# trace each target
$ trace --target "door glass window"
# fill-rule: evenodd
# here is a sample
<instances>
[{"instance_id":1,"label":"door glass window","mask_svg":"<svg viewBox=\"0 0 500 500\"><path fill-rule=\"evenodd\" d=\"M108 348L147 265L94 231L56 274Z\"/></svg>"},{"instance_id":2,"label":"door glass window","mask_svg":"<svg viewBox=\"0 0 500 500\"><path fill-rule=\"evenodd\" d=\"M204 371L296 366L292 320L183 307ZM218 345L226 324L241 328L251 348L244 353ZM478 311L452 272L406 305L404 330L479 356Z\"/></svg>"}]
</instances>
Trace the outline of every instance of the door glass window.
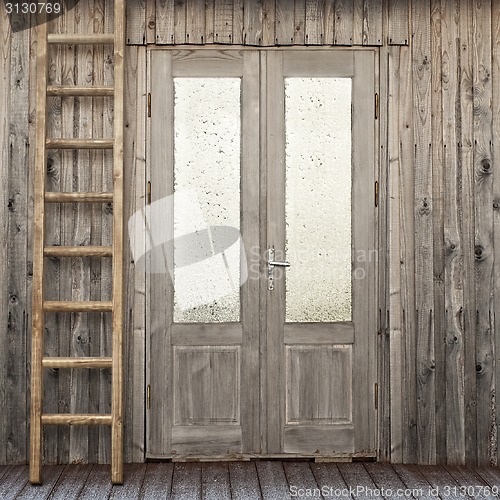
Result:
<instances>
[{"instance_id":1,"label":"door glass window","mask_svg":"<svg viewBox=\"0 0 500 500\"><path fill-rule=\"evenodd\" d=\"M240 318L240 155L241 145L240 78L174 78L174 87L174 276L174 322L237 322Z\"/></svg>"},{"instance_id":2,"label":"door glass window","mask_svg":"<svg viewBox=\"0 0 500 500\"><path fill-rule=\"evenodd\" d=\"M351 261L351 82L351 78L285 78L286 192L286 256L292 265L286 272L286 322L330 322L351 320Z\"/></svg>"}]
</instances>

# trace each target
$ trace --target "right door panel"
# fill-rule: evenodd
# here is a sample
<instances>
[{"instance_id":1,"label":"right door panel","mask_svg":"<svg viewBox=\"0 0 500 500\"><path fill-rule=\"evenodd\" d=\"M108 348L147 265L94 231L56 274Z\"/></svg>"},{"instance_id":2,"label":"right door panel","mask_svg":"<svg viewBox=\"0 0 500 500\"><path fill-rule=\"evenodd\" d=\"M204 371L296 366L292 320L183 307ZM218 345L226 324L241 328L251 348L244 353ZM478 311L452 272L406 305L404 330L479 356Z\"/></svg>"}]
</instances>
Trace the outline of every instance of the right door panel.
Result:
<instances>
[{"instance_id":1,"label":"right door panel","mask_svg":"<svg viewBox=\"0 0 500 500\"><path fill-rule=\"evenodd\" d=\"M271 52L267 53L267 231L268 261L276 262L267 267L267 435L268 453L333 454L373 453L375 449L375 341L376 333L375 282L376 256L375 247L374 162L374 52L337 51L333 52Z\"/></svg>"}]
</instances>

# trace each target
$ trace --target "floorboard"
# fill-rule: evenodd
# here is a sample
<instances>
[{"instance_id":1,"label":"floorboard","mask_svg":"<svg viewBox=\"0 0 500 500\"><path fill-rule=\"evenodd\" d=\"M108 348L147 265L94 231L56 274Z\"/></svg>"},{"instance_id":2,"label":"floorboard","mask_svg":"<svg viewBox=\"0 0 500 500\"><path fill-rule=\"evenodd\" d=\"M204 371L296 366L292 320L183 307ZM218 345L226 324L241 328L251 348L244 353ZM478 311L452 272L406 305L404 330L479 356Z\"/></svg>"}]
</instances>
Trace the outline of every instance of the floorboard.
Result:
<instances>
[{"instance_id":1,"label":"floorboard","mask_svg":"<svg viewBox=\"0 0 500 500\"><path fill-rule=\"evenodd\" d=\"M94 465L90 473L79 497L79 500L107 500L111 494L112 486L110 479L110 465ZM127 481L128 477L124 479Z\"/></svg>"},{"instance_id":2,"label":"floorboard","mask_svg":"<svg viewBox=\"0 0 500 500\"><path fill-rule=\"evenodd\" d=\"M0 498L3 500L8 500L15 499L17 495L21 492L28 482L28 478L27 474L28 470L27 466L13 466L1 480L0 489Z\"/></svg>"},{"instance_id":3,"label":"floorboard","mask_svg":"<svg viewBox=\"0 0 500 500\"><path fill-rule=\"evenodd\" d=\"M233 500L261 500L262 498L256 466L254 462L229 462L229 470L232 496Z\"/></svg>"},{"instance_id":4,"label":"floorboard","mask_svg":"<svg viewBox=\"0 0 500 500\"><path fill-rule=\"evenodd\" d=\"M109 500L113 499L140 500L282 500L298 498L385 499L403 498L448 500L470 498L480 500L500 498L500 468L488 467L398 465L371 463L317 463L301 461L275 461L258 460L242 462L206 462L129 464L124 467L124 484L112 486L109 465L88 465L44 466L43 471L44 485L33 486L28 483L28 466L0 466L0 500L44 500ZM398 490L405 490L404 495L398 494Z\"/></svg>"},{"instance_id":5,"label":"floorboard","mask_svg":"<svg viewBox=\"0 0 500 500\"><path fill-rule=\"evenodd\" d=\"M230 476L227 462L208 462L202 464L202 498L209 498L215 500L231 500Z\"/></svg>"},{"instance_id":6,"label":"floorboard","mask_svg":"<svg viewBox=\"0 0 500 500\"><path fill-rule=\"evenodd\" d=\"M174 463L151 463L147 465L146 472L140 495L141 500L154 500L162 498L169 498L171 493L174 467Z\"/></svg>"},{"instance_id":7,"label":"floorboard","mask_svg":"<svg viewBox=\"0 0 500 500\"><path fill-rule=\"evenodd\" d=\"M201 499L201 463L175 463L173 477L172 491L171 500L194 500Z\"/></svg>"},{"instance_id":8,"label":"floorboard","mask_svg":"<svg viewBox=\"0 0 500 500\"><path fill-rule=\"evenodd\" d=\"M118 500L127 500L131 498L139 498L139 493L144 480L144 478L146 471L146 464L130 464L124 466L124 483L121 485L114 485L109 499Z\"/></svg>"},{"instance_id":9,"label":"floorboard","mask_svg":"<svg viewBox=\"0 0 500 500\"><path fill-rule=\"evenodd\" d=\"M67 466L59 478L49 498L52 500L77 500L83 488L92 469L92 465L82 465L71 465Z\"/></svg>"},{"instance_id":10,"label":"floorboard","mask_svg":"<svg viewBox=\"0 0 500 500\"><path fill-rule=\"evenodd\" d=\"M384 498L376 491L379 489L373 481L368 473L362 463L339 463L338 468L345 482L355 490L352 496L357 499L363 499Z\"/></svg>"},{"instance_id":11,"label":"floorboard","mask_svg":"<svg viewBox=\"0 0 500 500\"><path fill-rule=\"evenodd\" d=\"M267 461L258 461L256 464L257 470L262 496L264 500L283 500L292 498L290 492L283 466L281 462Z\"/></svg>"},{"instance_id":12,"label":"floorboard","mask_svg":"<svg viewBox=\"0 0 500 500\"><path fill-rule=\"evenodd\" d=\"M17 498L19 500L44 500L48 498L64 470L64 466L60 465L58 466L44 467L43 474L43 485L32 485L28 482L20 493Z\"/></svg>"}]
</instances>

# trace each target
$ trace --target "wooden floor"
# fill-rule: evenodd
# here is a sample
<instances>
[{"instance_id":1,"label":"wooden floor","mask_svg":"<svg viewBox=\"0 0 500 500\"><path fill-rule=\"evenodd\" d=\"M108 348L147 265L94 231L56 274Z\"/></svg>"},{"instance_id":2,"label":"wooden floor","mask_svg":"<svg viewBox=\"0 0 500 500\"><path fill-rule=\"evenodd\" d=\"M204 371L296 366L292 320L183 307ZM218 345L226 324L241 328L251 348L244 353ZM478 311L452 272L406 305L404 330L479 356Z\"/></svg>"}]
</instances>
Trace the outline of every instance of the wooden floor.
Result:
<instances>
[{"instance_id":1,"label":"wooden floor","mask_svg":"<svg viewBox=\"0 0 500 500\"><path fill-rule=\"evenodd\" d=\"M199 499L277 500L295 498L400 498L436 499L469 498L500 498L500 469L440 466L412 466L369 463L327 463L266 461L251 462L183 463L157 463L125 465L125 483L120 486L111 486L109 466L95 465L44 466L44 485L32 487L28 482L28 468L24 466L0 466L0 499L65 499L157 499L166 498L192 500Z\"/></svg>"}]
</instances>

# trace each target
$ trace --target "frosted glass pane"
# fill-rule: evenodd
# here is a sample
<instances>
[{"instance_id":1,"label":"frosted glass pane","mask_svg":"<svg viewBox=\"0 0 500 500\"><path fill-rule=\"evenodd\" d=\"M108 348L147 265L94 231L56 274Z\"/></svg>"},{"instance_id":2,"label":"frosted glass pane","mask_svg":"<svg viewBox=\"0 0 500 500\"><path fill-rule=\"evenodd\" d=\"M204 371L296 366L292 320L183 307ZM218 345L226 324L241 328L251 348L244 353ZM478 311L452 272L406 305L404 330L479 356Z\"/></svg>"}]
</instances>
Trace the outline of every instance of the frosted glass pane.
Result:
<instances>
[{"instance_id":1,"label":"frosted glass pane","mask_svg":"<svg viewBox=\"0 0 500 500\"><path fill-rule=\"evenodd\" d=\"M285 83L286 175L286 255L292 266L286 272L286 321L291 322L326 322L351 320L351 78L286 78Z\"/></svg>"},{"instance_id":2,"label":"frosted glass pane","mask_svg":"<svg viewBox=\"0 0 500 500\"><path fill-rule=\"evenodd\" d=\"M240 318L240 153L241 118L240 113L240 78L175 78L174 84L174 189L176 197L174 204L174 322L237 322Z\"/></svg>"}]
</instances>

